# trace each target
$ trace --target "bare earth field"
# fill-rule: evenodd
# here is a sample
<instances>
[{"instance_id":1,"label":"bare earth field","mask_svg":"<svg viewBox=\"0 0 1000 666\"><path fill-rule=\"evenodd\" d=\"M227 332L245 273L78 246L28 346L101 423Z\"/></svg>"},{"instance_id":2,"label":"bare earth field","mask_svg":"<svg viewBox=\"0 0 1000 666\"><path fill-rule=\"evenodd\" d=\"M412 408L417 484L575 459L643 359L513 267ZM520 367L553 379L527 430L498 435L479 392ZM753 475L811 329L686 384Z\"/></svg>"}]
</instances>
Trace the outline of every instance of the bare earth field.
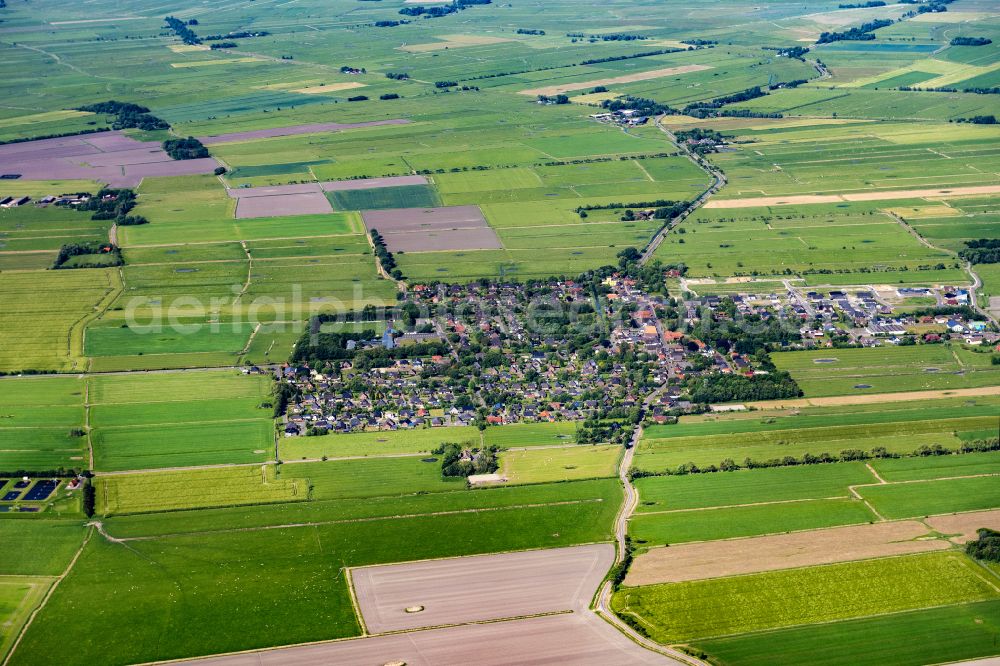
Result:
<instances>
[{"instance_id":1,"label":"bare earth field","mask_svg":"<svg viewBox=\"0 0 1000 666\"><path fill-rule=\"evenodd\" d=\"M494 230L488 224L478 206L457 206L451 207L394 209L362 212L367 230L377 229L383 237L389 251L417 252L425 251L494 249L502 249L502 245Z\"/></svg>"},{"instance_id":2,"label":"bare earth field","mask_svg":"<svg viewBox=\"0 0 1000 666\"><path fill-rule=\"evenodd\" d=\"M952 540L958 543L965 543L977 537L976 531L981 528L988 528L1000 531L1000 509L977 512L938 516L927 518L924 522L936 530L944 534L960 534Z\"/></svg>"},{"instance_id":3,"label":"bare earth field","mask_svg":"<svg viewBox=\"0 0 1000 666\"><path fill-rule=\"evenodd\" d=\"M319 123L241 132L237 132L198 138L205 145L213 145L258 139L316 133L385 125L397 125L409 123L408 119L392 119L355 123Z\"/></svg>"},{"instance_id":4,"label":"bare earth field","mask_svg":"<svg viewBox=\"0 0 1000 666\"><path fill-rule=\"evenodd\" d=\"M678 582L753 573L947 549L950 545L944 540L915 540L928 533L927 526L917 521L899 521L748 538L726 541L722 547L719 542L694 543L652 549L636 558L625 581L626 585L633 586Z\"/></svg>"},{"instance_id":5,"label":"bare earth field","mask_svg":"<svg viewBox=\"0 0 1000 666\"><path fill-rule=\"evenodd\" d=\"M201 666L374 666L393 663L409 666L535 666L541 664L573 664L577 666L627 666L649 664L678 665L676 661L639 647L594 614L588 611L504 622L465 625L456 627L236 654L179 663ZM459 589L466 581L457 581Z\"/></svg>"},{"instance_id":6,"label":"bare earth field","mask_svg":"<svg viewBox=\"0 0 1000 666\"><path fill-rule=\"evenodd\" d=\"M706 203L704 207L722 209L790 205L833 203L856 201L873 201L899 199L953 197L1000 193L1000 185L986 185L940 189L892 190L840 194L834 195L800 195L719 200L714 199Z\"/></svg>"},{"instance_id":7,"label":"bare earth field","mask_svg":"<svg viewBox=\"0 0 1000 666\"><path fill-rule=\"evenodd\" d=\"M429 181L423 176L415 175L397 176L370 178L362 178L350 180L320 182L321 189L326 192L335 191L349 191L403 186L426 185Z\"/></svg>"},{"instance_id":8,"label":"bare earth field","mask_svg":"<svg viewBox=\"0 0 1000 666\"><path fill-rule=\"evenodd\" d=\"M219 164L213 159L174 160L156 143L138 141L117 131L16 143L0 146L0 173L16 173L29 180L96 180L114 187L134 187L145 177L190 175L211 173Z\"/></svg>"},{"instance_id":9,"label":"bare earth field","mask_svg":"<svg viewBox=\"0 0 1000 666\"><path fill-rule=\"evenodd\" d=\"M592 88L596 86L604 86L630 83L649 80L680 74L712 69L710 65L688 65L650 70L617 77L606 78L582 82L568 83L542 87L520 91L520 94L533 96L542 95L555 95L567 92Z\"/></svg>"},{"instance_id":10,"label":"bare earth field","mask_svg":"<svg viewBox=\"0 0 1000 666\"><path fill-rule=\"evenodd\" d=\"M237 219L298 215L332 213L333 209L328 199L321 193L302 193L298 194L287 194L272 196L242 197L238 199L235 215Z\"/></svg>"},{"instance_id":11,"label":"bare earth field","mask_svg":"<svg viewBox=\"0 0 1000 666\"><path fill-rule=\"evenodd\" d=\"M589 591L596 589L614 560L614 549L609 543L584 546L357 568L350 571L358 605L367 630L374 634L419 628L523 616L570 610L584 610L589 600ZM405 608L423 606L423 612L407 613Z\"/></svg>"}]
</instances>

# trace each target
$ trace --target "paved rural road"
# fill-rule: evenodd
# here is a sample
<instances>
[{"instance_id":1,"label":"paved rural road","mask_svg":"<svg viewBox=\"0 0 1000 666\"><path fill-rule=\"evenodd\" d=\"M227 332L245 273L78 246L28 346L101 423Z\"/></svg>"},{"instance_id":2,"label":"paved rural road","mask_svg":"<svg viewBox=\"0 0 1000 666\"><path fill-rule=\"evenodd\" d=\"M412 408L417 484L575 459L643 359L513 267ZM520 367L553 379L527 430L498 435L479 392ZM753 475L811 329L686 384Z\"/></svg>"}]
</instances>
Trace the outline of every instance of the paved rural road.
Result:
<instances>
[{"instance_id":1,"label":"paved rural road","mask_svg":"<svg viewBox=\"0 0 1000 666\"><path fill-rule=\"evenodd\" d=\"M708 666L705 662L672 648L663 646L642 636L619 619L611 609L612 583L609 579L602 584L595 601L595 612L634 642L649 650L671 658L675 663L686 664L693 666ZM615 520L615 537L617 544L615 564L620 563L625 553L625 538L627 534L628 521L638 502L638 493L628 475L637 446L641 439L643 430L641 424L634 431L629 445L622 457L618 470L625 492L624 502ZM662 392L667 387L663 386L650 393L643 402L643 416L650 405Z\"/></svg>"},{"instance_id":2,"label":"paved rural road","mask_svg":"<svg viewBox=\"0 0 1000 666\"><path fill-rule=\"evenodd\" d=\"M690 204L688 208L667 223L654 237L643 251L639 263L644 264L650 260L668 233L707 201L714 194L728 182L724 173L699 156L695 154L685 145L678 142L674 134L661 124L666 115L660 115L655 122L656 126L667 135L688 159L711 176L713 181L709 188Z\"/></svg>"}]
</instances>

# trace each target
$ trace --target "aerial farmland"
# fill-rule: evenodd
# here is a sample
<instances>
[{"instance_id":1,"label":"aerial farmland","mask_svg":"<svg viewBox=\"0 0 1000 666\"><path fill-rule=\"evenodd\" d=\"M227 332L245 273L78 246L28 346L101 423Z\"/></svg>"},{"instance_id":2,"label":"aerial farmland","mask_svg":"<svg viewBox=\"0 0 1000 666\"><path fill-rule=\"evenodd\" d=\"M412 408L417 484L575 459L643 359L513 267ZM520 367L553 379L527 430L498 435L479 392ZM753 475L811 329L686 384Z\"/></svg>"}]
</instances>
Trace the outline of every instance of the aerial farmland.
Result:
<instances>
[{"instance_id":1,"label":"aerial farmland","mask_svg":"<svg viewBox=\"0 0 1000 666\"><path fill-rule=\"evenodd\" d=\"M746 0L297 0L293 2L0 0L0 542L0 666L67 664L621 665L752 666L993 664L1000 652L1000 6L993 0L750 2Z\"/></svg>"}]
</instances>

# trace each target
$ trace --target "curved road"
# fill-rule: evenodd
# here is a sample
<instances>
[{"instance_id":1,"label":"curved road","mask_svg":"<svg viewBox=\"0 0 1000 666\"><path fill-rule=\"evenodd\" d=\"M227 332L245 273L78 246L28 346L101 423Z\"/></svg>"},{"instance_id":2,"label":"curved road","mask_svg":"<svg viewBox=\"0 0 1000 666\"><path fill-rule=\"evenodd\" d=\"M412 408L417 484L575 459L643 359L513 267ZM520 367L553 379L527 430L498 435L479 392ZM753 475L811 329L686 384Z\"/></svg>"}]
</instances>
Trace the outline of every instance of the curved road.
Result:
<instances>
[{"instance_id":1,"label":"curved road","mask_svg":"<svg viewBox=\"0 0 1000 666\"><path fill-rule=\"evenodd\" d=\"M634 642L647 649L668 657L679 663L691 666L709 666L705 662L678 650L661 645L641 635L621 620L611 609L612 585L611 580L605 580L598 592L594 606L595 612ZM637 446L641 439L643 430L641 424L634 429L631 440L620 461L618 472L624 488L624 501L615 519L616 558L615 565L620 564L625 554L625 541L629 519L638 504L638 493L628 476ZM643 416L652 402L667 387L663 386L650 393L643 402Z\"/></svg>"}]
</instances>

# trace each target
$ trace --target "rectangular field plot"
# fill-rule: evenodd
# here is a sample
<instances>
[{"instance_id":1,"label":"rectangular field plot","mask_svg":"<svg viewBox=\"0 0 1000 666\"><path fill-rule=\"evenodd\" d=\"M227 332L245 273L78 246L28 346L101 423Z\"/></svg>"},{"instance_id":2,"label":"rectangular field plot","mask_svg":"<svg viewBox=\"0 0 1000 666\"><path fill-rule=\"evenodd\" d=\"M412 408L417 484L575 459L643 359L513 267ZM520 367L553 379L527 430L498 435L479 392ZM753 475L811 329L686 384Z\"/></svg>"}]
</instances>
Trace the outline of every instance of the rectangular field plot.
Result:
<instances>
[{"instance_id":1,"label":"rectangular field plot","mask_svg":"<svg viewBox=\"0 0 1000 666\"><path fill-rule=\"evenodd\" d=\"M502 246L493 229L489 227L478 206L458 206L445 208L430 208L392 209L363 212L363 218L368 231L377 230L383 237L390 252L405 252L498 249Z\"/></svg>"},{"instance_id":2,"label":"rectangular field plot","mask_svg":"<svg viewBox=\"0 0 1000 666\"><path fill-rule=\"evenodd\" d=\"M326 194L335 207L340 210L369 210L432 207L439 206L441 202L436 192L430 187L426 185L411 185L394 187L345 189L332 191Z\"/></svg>"},{"instance_id":3,"label":"rectangular field plot","mask_svg":"<svg viewBox=\"0 0 1000 666\"><path fill-rule=\"evenodd\" d=\"M327 499L400 495L422 492L444 492L465 488L465 478L442 478L440 459L434 456L425 457L379 458L286 464L281 471L281 479L307 479L311 487L310 499Z\"/></svg>"},{"instance_id":4,"label":"rectangular field plot","mask_svg":"<svg viewBox=\"0 0 1000 666\"><path fill-rule=\"evenodd\" d=\"M862 487L858 489L859 494L871 503L879 513L889 519L915 517L956 512L971 511L1000 507L1000 476L988 475L971 477L890 484Z\"/></svg>"},{"instance_id":5,"label":"rectangular field plot","mask_svg":"<svg viewBox=\"0 0 1000 666\"><path fill-rule=\"evenodd\" d=\"M54 579L46 577L0 576L0 657L6 656L22 627L48 591Z\"/></svg>"},{"instance_id":6,"label":"rectangular field plot","mask_svg":"<svg viewBox=\"0 0 1000 666\"><path fill-rule=\"evenodd\" d=\"M749 635L694 642L698 648L704 650L725 664L738 664L742 666L789 666L806 663L816 666L915 666L992 656L996 654L996 634L1000 621L1000 601L994 600L808 626L798 627Z\"/></svg>"},{"instance_id":7,"label":"rectangular field plot","mask_svg":"<svg viewBox=\"0 0 1000 666\"><path fill-rule=\"evenodd\" d=\"M995 585L985 579L982 570L964 555L955 553L931 553L763 573L737 577L624 589L614 596L615 607L639 616L654 638L662 642L672 642L838 620L952 604L991 600L1000 596Z\"/></svg>"},{"instance_id":8,"label":"rectangular field plot","mask_svg":"<svg viewBox=\"0 0 1000 666\"><path fill-rule=\"evenodd\" d=\"M969 388L992 385L1000 381L1000 366L989 366L983 363L969 363L978 360L972 357L960 357L960 350L954 350L950 345L920 345L908 347L886 347L862 349L846 349L775 353L772 358L779 369L790 372L808 397L954 388Z\"/></svg>"},{"instance_id":9,"label":"rectangular field plot","mask_svg":"<svg viewBox=\"0 0 1000 666\"><path fill-rule=\"evenodd\" d=\"M409 453L427 453L446 442L479 442L481 438L477 429L470 426L384 432L356 433L332 435L324 437L305 437L283 438L279 440L279 451L283 460L316 459L325 456L330 458Z\"/></svg>"},{"instance_id":10,"label":"rectangular field plot","mask_svg":"<svg viewBox=\"0 0 1000 666\"><path fill-rule=\"evenodd\" d=\"M493 620L580 608L580 591L594 589L614 560L613 547L607 543L564 549L554 549L353 569L350 573L362 617L369 632L378 633L465 622ZM449 584L457 576L465 580L466 584L457 592ZM417 613L407 613L406 608L418 606L427 610ZM490 597L490 604L481 603L484 597Z\"/></svg>"},{"instance_id":11,"label":"rectangular field plot","mask_svg":"<svg viewBox=\"0 0 1000 666\"><path fill-rule=\"evenodd\" d=\"M270 396L267 377L241 375L233 371L204 371L191 374L137 375L110 375L89 378L93 444L96 468L103 471L193 466L211 464L261 462L272 459L274 454L274 433L271 410L259 406Z\"/></svg>"},{"instance_id":12,"label":"rectangular field plot","mask_svg":"<svg viewBox=\"0 0 1000 666\"><path fill-rule=\"evenodd\" d=\"M625 584L633 586L680 582L762 572L948 549L952 545L943 539L924 539L930 532L927 526L917 521L895 521L741 539L734 549L712 542L675 545L668 548L654 548L640 554L630 568Z\"/></svg>"},{"instance_id":13,"label":"rectangular field plot","mask_svg":"<svg viewBox=\"0 0 1000 666\"><path fill-rule=\"evenodd\" d=\"M629 521L629 533L637 543L645 545L661 545L697 541L703 541L779 533L872 522L877 518L861 501L852 499L823 499L727 508L716 508L664 513L637 514Z\"/></svg>"},{"instance_id":14,"label":"rectangular field plot","mask_svg":"<svg viewBox=\"0 0 1000 666\"><path fill-rule=\"evenodd\" d=\"M501 466L498 472L511 483L537 483L592 478L611 477L616 475L616 464L621 452L621 446L590 446L578 445L561 448L537 448L503 453L500 457Z\"/></svg>"},{"instance_id":15,"label":"rectangular field plot","mask_svg":"<svg viewBox=\"0 0 1000 666\"><path fill-rule=\"evenodd\" d=\"M304 501L307 497L307 487L300 480L276 479L273 465L264 465L170 472L103 476L97 478L98 511L105 516L109 515L258 504L281 502Z\"/></svg>"},{"instance_id":16,"label":"rectangular field plot","mask_svg":"<svg viewBox=\"0 0 1000 666\"><path fill-rule=\"evenodd\" d=\"M271 196L262 196L239 198L235 213L237 219L244 219L301 215L310 215L334 212L327 198L320 193L286 194Z\"/></svg>"},{"instance_id":17,"label":"rectangular field plot","mask_svg":"<svg viewBox=\"0 0 1000 666\"><path fill-rule=\"evenodd\" d=\"M953 477L981 474L1000 474L1000 452L986 452L957 455L877 460L871 462L872 466L882 478L890 482Z\"/></svg>"},{"instance_id":18,"label":"rectangular field plot","mask_svg":"<svg viewBox=\"0 0 1000 666\"><path fill-rule=\"evenodd\" d=\"M0 351L0 370L8 371L32 369L43 370L68 370L82 366L82 322L119 292L120 284L117 270L89 269L40 272L0 273L0 329L19 333L5 336Z\"/></svg>"},{"instance_id":19,"label":"rectangular field plot","mask_svg":"<svg viewBox=\"0 0 1000 666\"><path fill-rule=\"evenodd\" d=\"M0 419L0 470L36 469L45 470L61 468L87 467L86 438L83 434L84 416L84 383L76 377L11 377L0 380L0 402L5 418Z\"/></svg>"},{"instance_id":20,"label":"rectangular field plot","mask_svg":"<svg viewBox=\"0 0 1000 666\"><path fill-rule=\"evenodd\" d=\"M980 396L975 402L952 399L891 403L803 408L797 412L782 411L725 417L684 417L679 424L647 427L636 454L635 465L641 469L659 473L690 461L700 466L718 465L728 457L742 465L747 457L758 462L792 456L799 458L807 453L818 455L825 452L837 455L848 449L860 449L869 453L875 447L885 448L889 453L913 454L919 446L939 444L957 450L963 443L956 433L992 427L998 407L996 399Z\"/></svg>"},{"instance_id":21,"label":"rectangular field plot","mask_svg":"<svg viewBox=\"0 0 1000 666\"><path fill-rule=\"evenodd\" d=\"M849 498L848 485L877 482L863 463L835 463L831 464L674 476L641 478L635 482L640 495L639 513L658 513L671 510L807 499Z\"/></svg>"},{"instance_id":22,"label":"rectangular field plot","mask_svg":"<svg viewBox=\"0 0 1000 666\"><path fill-rule=\"evenodd\" d=\"M41 517L28 520L0 520L0 537L5 549L4 557L0 564L0 575L35 576L55 576L62 573L83 541L86 531L79 520L53 520Z\"/></svg>"}]
</instances>

